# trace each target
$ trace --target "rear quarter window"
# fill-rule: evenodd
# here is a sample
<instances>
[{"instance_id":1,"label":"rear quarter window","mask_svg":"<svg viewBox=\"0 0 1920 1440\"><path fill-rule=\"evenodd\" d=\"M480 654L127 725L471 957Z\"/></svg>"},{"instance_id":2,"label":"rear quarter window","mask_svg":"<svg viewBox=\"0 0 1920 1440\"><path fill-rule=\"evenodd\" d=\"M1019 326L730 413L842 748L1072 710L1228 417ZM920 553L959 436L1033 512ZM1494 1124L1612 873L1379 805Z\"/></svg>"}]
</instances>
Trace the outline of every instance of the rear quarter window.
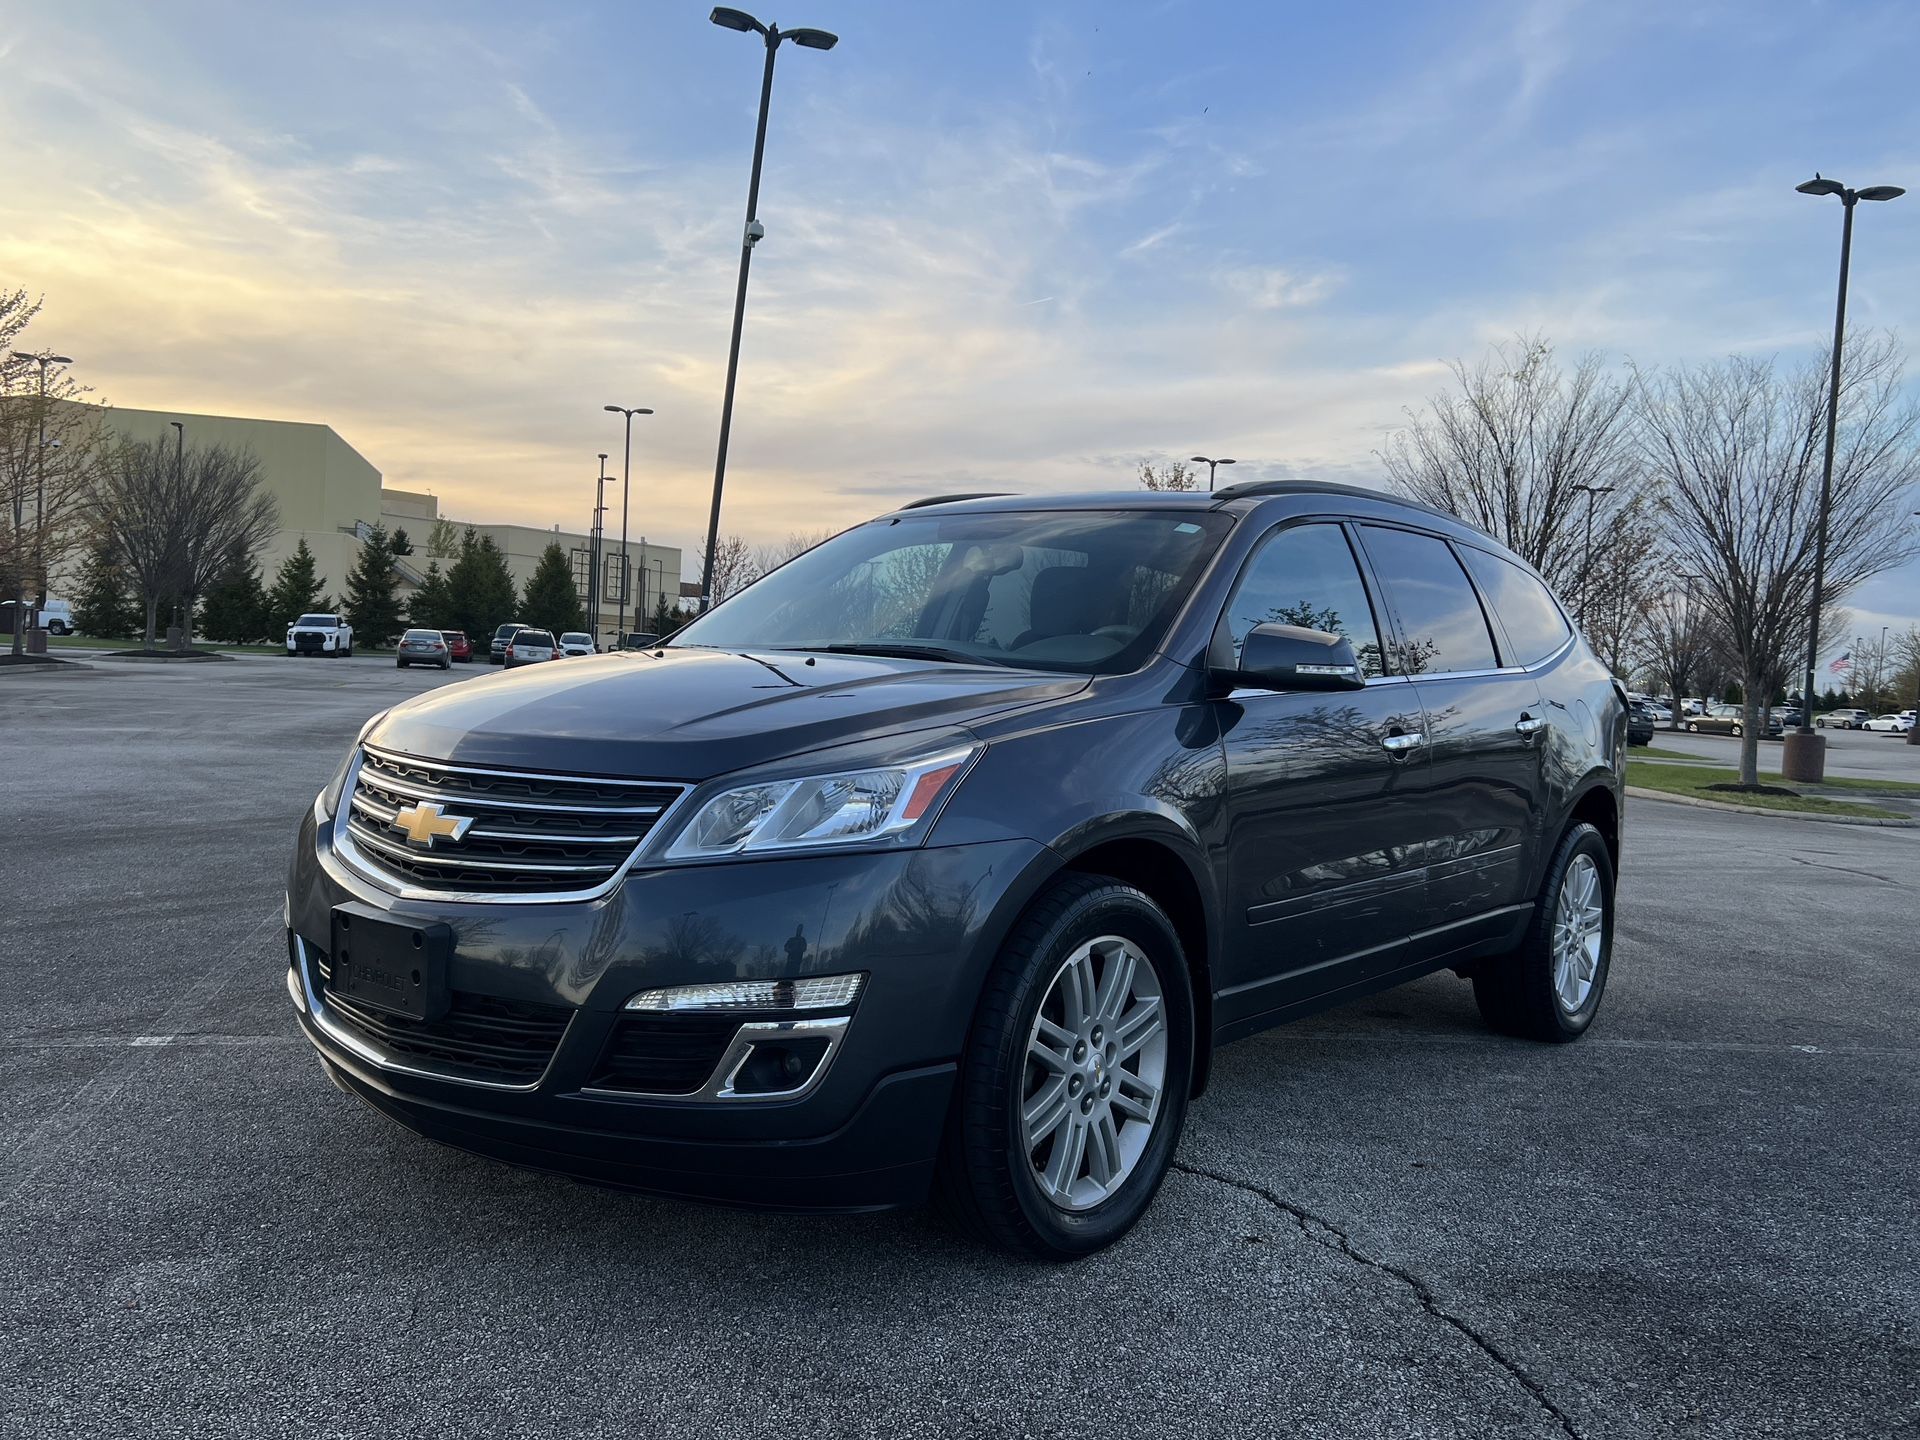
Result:
<instances>
[{"instance_id":1,"label":"rear quarter window","mask_svg":"<svg viewBox=\"0 0 1920 1440\"><path fill-rule=\"evenodd\" d=\"M1510 664L1532 665L1553 655L1572 634L1570 625L1548 588L1527 571L1498 556L1467 546L1459 547L1469 569L1505 631L1510 653L1505 657Z\"/></svg>"}]
</instances>

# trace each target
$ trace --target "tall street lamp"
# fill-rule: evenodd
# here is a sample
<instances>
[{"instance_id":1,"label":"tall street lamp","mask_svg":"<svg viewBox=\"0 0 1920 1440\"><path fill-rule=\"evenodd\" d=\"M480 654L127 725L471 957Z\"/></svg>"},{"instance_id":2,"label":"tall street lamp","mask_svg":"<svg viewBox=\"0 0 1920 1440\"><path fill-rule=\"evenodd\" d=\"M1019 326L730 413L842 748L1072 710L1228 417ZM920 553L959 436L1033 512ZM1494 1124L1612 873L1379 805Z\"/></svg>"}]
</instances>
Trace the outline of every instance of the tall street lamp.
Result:
<instances>
[{"instance_id":1,"label":"tall street lamp","mask_svg":"<svg viewBox=\"0 0 1920 1440\"><path fill-rule=\"evenodd\" d=\"M765 231L756 215L776 55L781 41L790 41L802 47L824 51L833 49L839 37L824 30L804 28L785 31L761 22L737 8L716 7L709 17L712 24L742 33L757 33L763 38L766 53L739 266L737 286L703 571L701 606L703 613L710 603L722 497L752 250Z\"/></svg>"},{"instance_id":2,"label":"tall street lamp","mask_svg":"<svg viewBox=\"0 0 1920 1440\"><path fill-rule=\"evenodd\" d=\"M36 462L35 549L34 576L38 590L35 613L46 600L44 492L45 456L48 445L45 432L47 371L50 364L72 365L71 357L49 353L12 352L12 360L38 365L38 444ZM13 654L23 654L25 624L22 617L29 613L23 603L26 597L25 578L23 573L17 582L15 614L13 620ZM14 499L14 533L17 538L23 529L24 492L17 487Z\"/></svg>"},{"instance_id":3,"label":"tall street lamp","mask_svg":"<svg viewBox=\"0 0 1920 1440\"><path fill-rule=\"evenodd\" d=\"M1586 509L1580 608L1580 623L1583 631L1587 628L1589 598L1591 579L1592 527L1595 498L1599 495L1611 493L1615 487L1605 487L1580 484L1571 488L1586 494Z\"/></svg>"},{"instance_id":4,"label":"tall street lamp","mask_svg":"<svg viewBox=\"0 0 1920 1440\"><path fill-rule=\"evenodd\" d=\"M1232 458L1213 458L1197 455L1191 458L1191 463L1206 464L1209 468L1208 491L1212 492L1215 486L1215 473L1218 466L1223 465L1233 465L1238 462Z\"/></svg>"},{"instance_id":5,"label":"tall street lamp","mask_svg":"<svg viewBox=\"0 0 1920 1440\"><path fill-rule=\"evenodd\" d=\"M590 528L589 593L589 632L598 646L600 636L600 605L603 582L601 570L601 540L603 532L605 506L604 495L606 452L598 452L599 473L596 483L596 500Z\"/></svg>"},{"instance_id":6,"label":"tall street lamp","mask_svg":"<svg viewBox=\"0 0 1920 1440\"><path fill-rule=\"evenodd\" d=\"M1697 637L1694 602L1694 585L1702 579L1701 575L1683 572L1678 576L1684 583L1685 600L1683 614L1685 652L1689 657L1696 654ZM1676 731L1680 730L1684 697L1676 693L1673 697L1674 702L1672 715L1671 728ZM1697 684L1698 677L1692 677Z\"/></svg>"},{"instance_id":7,"label":"tall street lamp","mask_svg":"<svg viewBox=\"0 0 1920 1440\"><path fill-rule=\"evenodd\" d=\"M1888 201L1905 194L1903 187L1885 185L1856 190L1817 174L1814 178L1795 187L1800 194L1839 197L1843 205L1843 227L1831 365L1827 423L1815 549L1815 566L1809 617L1809 639L1800 728L1783 743L1782 774L1784 779L1818 783L1824 776L1825 739L1813 730L1813 698L1819 652L1819 628L1823 598L1833 463L1836 449L1837 417L1854 211L1857 200Z\"/></svg>"},{"instance_id":8,"label":"tall street lamp","mask_svg":"<svg viewBox=\"0 0 1920 1440\"><path fill-rule=\"evenodd\" d=\"M654 410L644 407L625 407L609 404L602 408L609 412L622 414L625 418L625 444L623 460L622 525L619 561L621 582L617 607L617 635L625 637L625 616L628 592L628 510L630 499L631 424L634 415L652 415Z\"/></svg>"}]
</instances>

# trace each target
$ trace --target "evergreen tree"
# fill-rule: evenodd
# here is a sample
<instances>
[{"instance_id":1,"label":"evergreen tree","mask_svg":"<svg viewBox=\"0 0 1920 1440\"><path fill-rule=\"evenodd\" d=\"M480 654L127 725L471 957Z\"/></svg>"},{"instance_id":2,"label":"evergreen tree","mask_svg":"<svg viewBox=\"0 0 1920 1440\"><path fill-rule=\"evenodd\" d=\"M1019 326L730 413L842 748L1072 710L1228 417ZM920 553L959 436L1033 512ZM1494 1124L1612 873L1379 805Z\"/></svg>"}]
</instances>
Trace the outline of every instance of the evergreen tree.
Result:
<instances>
[{"instance_id":1,"label":"evergreen tree","mask_svg":"<svg viewBox=\"0 0 1920 1440\"><path fill-rule=\"evenodd\" d=\"M375 523L362 541L359 558L347 578L343 606L344 613L354 632L355 647L385 648L402 628L402 616L395 591L398 579L390 538L384 527Z\"/></svg>"},{"instance_id":2,"label":"evergreen tree","mask_svg":"<svg viewBox=\"0 0 1920 1440\"><path fill-rule=\"evenodd\" d=\"M411 598L409 606L409 621L412 625L426 628L448 630L458 628L452 619L450 590L447 577L441 573L438 560L430 560L421 584L417 588Z\"/></svg>"},{"instance_id":3,"label":"evergreen tree","mask_svg":"<svg viewBox=\"0 0 1920 1440\"><path fill-rule=\"evenodd\" d=\"M500 550L490 536L479 535L470 527L462 539L459 557L447 573L450 618L455 622L445 627L461 629L477 644L488 642L497 626L516 619L517 597L512 577Z\"/></svg>"},{"instance_id":4,"label":"evergreen tree","mask_svg":"<svg viewBox=\"0 0 1920 1440\"><path fill-rule=\"evenodd\" d=\"M649 628L663 639L669 636L684 623L684 618L672 600L663 590L658 598L650 619Z\"/></svg>"},{"instance_id":5,"label":"evergreen tree","mask_svg":"<svg viewBox=\"0 0 1920 1440\"><path fill-rule=\"evenodd\" d=\"M200 612L200 630L210 639L235 643L256 643L270 635L269 596L251 551L241 548L229 555L226 569L207 595Z\"/></svg>"},{"instance_id":6,"label":"evergreen tree","mask_svg":"<svg viewBox=\"0 0 1920 1440\"><path fill-rule=\"evenodd\" d=\"M316 560L303 537L293 553L284 560L268 593L267 609L268 635L277 639L301 614L329 609L328 597L324 594L325 578L316 576Z\"/></svg>"},{"instance_id":7,"label":"evergreen tree","mask_svg":"<svg viewBox=\"0 0 1920 1440\"><path fill-rule=\"evenodd\" d=\"M522 600L522 616L528 624L551 631L556 637L566 631L581 631L585 624L583 609L567 555L558 543L550 543L544 550L533 574L529 579Z\"/></svg>"},{"instance_id":8,"label":"evergreen tree","mask_svg":"<svg viewBox=\"0 0 1920 1440\"><path fill-rule=\"evenodd\" d=\"M414 552L414 548L404 528L396 527L389 537L388 546L390 553L397 558L411 556Z\"/></svg>"},{"instance_id":9,"label":"evergreen tree","mask_svg":"<svg viewBox=\"0 0 1920 1440\"><path fill-rule=\"evenodd\" d=\"M119 565L110 541L102 537L90 546L81 575L79 592L74 604L74 623L81 634L95 638L133 638L143 633L144 611L131 582Z\"/></svg>"}]
</instances>

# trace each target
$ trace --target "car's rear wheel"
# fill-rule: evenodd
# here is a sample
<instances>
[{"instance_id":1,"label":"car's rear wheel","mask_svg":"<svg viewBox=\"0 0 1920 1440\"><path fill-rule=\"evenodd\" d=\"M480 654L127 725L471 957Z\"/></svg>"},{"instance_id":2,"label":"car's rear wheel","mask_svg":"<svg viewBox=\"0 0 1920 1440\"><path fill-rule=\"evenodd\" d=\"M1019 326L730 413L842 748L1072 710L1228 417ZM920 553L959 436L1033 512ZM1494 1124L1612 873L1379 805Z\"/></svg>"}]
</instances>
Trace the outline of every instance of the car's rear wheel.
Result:
<instances>
[{"instance_id":1,"label":"car's rear wheel","mask_svg":"<svg viewBox=\"0 0 1920 1440\"><path fill-rule=\"evenodd\" d=\"M1743 735L1743 727L1740 723L1736 723L1732 726L1731 733L1735 737L1739 737Z\"/></svg>"},{"instance_id":2,"label":"car's rear wheel","mask_svg":"<svg viewBox=\"0 0 1920 1440\"><path fill-rule=\"evenodd\" d=\"M1151 1203L1171 1161L1183 1125L1193 1060L1193 1008L1187 964L1177 936L1165 913L1142 891L1107 877L1071 875L1059 880L1036 900L1008 938L989 977L966 1050L943 1156L938 1195L944 1209L967 1229L1037 1258L1066 1259L1089 1254L1123 1237Z\"/></svg>"},{"instance_id":3,"label":"car's rear wheel","mask_svg":"<svg viewBox=\"0 0 1920 1440\"><path fill-rule=\"evenodd\" d=\"M1690 722L1685 726L1688 733L1699 733L1700 728L1697 722Z\"/></svg>"},{"instance_id":4,"label":"car's rear wheel","mask_svg":"<svg viewBox=\"0 0 1920 1440\"><path fill-rule=\"evenodd\" d=\"M1514 952L1484 962L1473 972L1474 995L1484 1018L1497 1030L1527 1038L1560 1042L1575 1040L1591 1025L1600 1005L1610 967L1614 906L1614 875L1610 854L1596 827L1577 822L1564 835L1550 865L1524 939Z\"/></svg>"}]
</instances>

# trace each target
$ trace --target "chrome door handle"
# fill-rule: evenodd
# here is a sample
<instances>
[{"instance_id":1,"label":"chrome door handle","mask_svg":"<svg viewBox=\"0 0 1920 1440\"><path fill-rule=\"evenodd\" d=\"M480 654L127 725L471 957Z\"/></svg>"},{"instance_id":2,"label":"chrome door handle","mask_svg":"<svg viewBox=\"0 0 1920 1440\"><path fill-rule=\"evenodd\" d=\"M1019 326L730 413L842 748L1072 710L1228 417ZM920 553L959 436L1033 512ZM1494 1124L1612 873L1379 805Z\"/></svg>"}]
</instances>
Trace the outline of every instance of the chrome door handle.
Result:
<instances>
[{"instance_id":1,"label":"chrome door handle","mask_svg":"<svg viewBox=\"0 0 1920 1440\"><path fill-rule=\"evenodd\" d=\"M1516 722L1514 728L1516 732L1523 736L1530 736L1537 733L1545 728L1548 722L1543 718L1538 718L1523 713L1522 717Z\"/></svg>"},{"instance_id":2,"label":"chrome door handle","mask_svg":"<svg viewBox=\"0 0 1920 1440\"><path fill-rule=\"evenodd\" d=\"M1386 736L1380 742L1383 748L1392 753L1399 754L1413 750L1425 742L1424 732L1411 732Z\"/></svg>"}]
</instances>

